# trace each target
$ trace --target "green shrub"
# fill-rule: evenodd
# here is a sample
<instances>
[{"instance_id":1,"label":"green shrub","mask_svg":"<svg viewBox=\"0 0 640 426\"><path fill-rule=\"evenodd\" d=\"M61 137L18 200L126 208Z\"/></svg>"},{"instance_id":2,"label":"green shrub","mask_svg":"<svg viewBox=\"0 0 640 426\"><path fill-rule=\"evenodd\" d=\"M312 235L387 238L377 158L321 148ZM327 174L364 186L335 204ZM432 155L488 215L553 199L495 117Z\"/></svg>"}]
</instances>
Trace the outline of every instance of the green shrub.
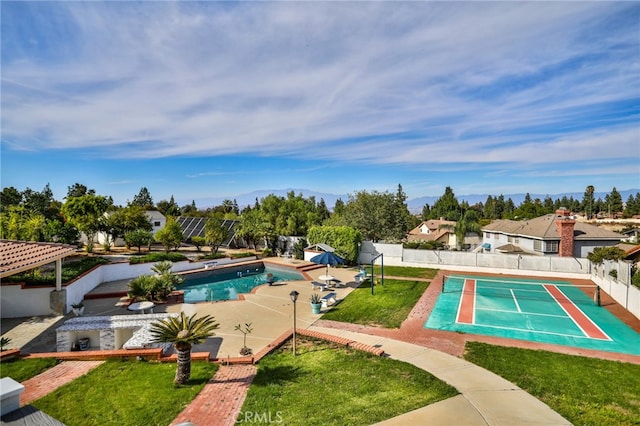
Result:
<instances>
[{"instance_id":1,"label":"green shrub","mask_svg":"<svg viewBox=\"0 0 640 426\"><path fill-rule=\"evenodd\" d=\"M248 257L252 257L256 255L255 253L249 252L243 252L239 253L234 253L229 256L233 259L236 259Z\"/></svg>"},{"instance_id":2,"label":"green shrub","mask_svg":"<svg viewBox=\"0 0 640 426\"><path fill-rule=\"evenodd\" d=\"M156 286L158 281L155 276L146 275L142 275L135 278L129 282L128 287L128 297L134 301L151 299L151 294Z\"/></svg>"},{"instance_id":3,"label":"green shrub","mask_svg":"<svg viewBox=\"0 0 640 426\"><path fill-rule=\"evenodd\" d=\"M214 254L210 253L198 256L198 260L213 260L222 258L226 258L228 256L223 252L218 252Z\"/></svg>"},{"instance_id":4,"label":"green shrub","mask_svg":"<svg viewBox=\"0 0 640 426\"><path fill-rule=\"evenodd\" d=\"M632 284L639 288L640 288L640 271L638 270L636 270L632 277Z\"/></svg>"},{"instance_id":5,"label":"green shrub","mask_svg":"<svg viewBox=\"0 0 640 426\"><path fill-rule=\"evenodd\" d=\"M270 257L273 256L273 252L270 248L266 248L262 250L262 256L266 257Z\"/></svg>"},{"instance_id":6,"label":"green shrub","mask_svg":"<svg viewBox=\"0 0 640 426\"><path fill-rule=\"evenodd\" d=\"M305 238L301 238L294 244L293 249L295 259L302 260L304 259L304 250L307 246L307 241Z\"/></svg>"},{"instance_id":7,"label":"green shrub","mask_svg":"<svg viewBox=\"0 0 640 426\"><path fill-rule=\"evenodd\" d=\"M167 260L172 262L176 262L183 261L188 259L185 255L178 253L151 253L144 256L139 256L131 257L129 261L131 265L132 264L136 264L152 262L158 262Z\"/></svg>"}]
</instances>

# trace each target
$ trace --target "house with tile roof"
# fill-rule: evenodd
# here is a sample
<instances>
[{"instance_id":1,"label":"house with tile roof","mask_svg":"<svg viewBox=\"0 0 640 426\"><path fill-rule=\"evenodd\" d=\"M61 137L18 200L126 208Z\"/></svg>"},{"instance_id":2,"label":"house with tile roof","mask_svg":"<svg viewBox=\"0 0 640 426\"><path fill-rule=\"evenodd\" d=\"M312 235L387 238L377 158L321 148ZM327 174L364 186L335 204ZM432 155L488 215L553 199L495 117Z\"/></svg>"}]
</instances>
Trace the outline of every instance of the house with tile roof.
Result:
<instances>
[{"instance_id":1,"label":"house with tile roof","mask_svg":"<svg viewBox=\"0 0 640 426\"><path fill-rule=\"evenodd\" d=\"M407 240L410 242L418 242L437 241L443 244L447 247L455 248L457 245L457 238L454 231L456 225L456 221L449 221L442 219L437 220L432 220L424 221L407 233Z\"/></svg>"},{"instance_id":2,"label":"house with tile roof","mask_svg":"<svg viewBox=\"0 0 640 426\"><path fill-rule=\"evenodd\" d=\"M564 256L584 258L597 247L616 246L626 236L583 222L576 221L569 210L561 208L554 214L549 214L536 218L522 221L504 220L497 220L482 228L483 236L482 246L485 252L519 254Z\"/></svg>"}]
</instances>

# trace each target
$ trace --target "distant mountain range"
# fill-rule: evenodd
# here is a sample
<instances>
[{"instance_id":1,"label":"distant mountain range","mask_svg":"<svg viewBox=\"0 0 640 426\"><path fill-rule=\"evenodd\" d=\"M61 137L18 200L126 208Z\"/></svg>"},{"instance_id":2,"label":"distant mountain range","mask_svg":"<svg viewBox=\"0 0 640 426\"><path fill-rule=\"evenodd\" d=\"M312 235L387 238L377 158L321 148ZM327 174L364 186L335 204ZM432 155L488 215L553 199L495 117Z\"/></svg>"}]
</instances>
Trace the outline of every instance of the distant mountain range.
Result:
<instances>
[{"instance_id":1,"label":"distant mountain range","mask_svg":"<svg viewBox=\"0 0 640 426\"><path fill-rule=\"evenodd\" d=\"M306 198L314 196L317 202L323 199L328 208L332 210L337 199L341 199L346 203L348 199L348 194L336 194L313 191L305 189L297 189L290 188L286 189L261 190L239 195L232 198L236 200L240 209L248 205L253 206L257 198L259 200L271 194L286 197L287 193L293 191L296 195L301 194ZM442 194L437 196L427 196L415 198L407 200L407 204L408 208L411 213L420 213L426 203L432 206ZM574 192L570 193L548 194L540 194L530 193L530 198L543 200L549 195L553 200L560 199L564 197L582 200L584 192ZM471 205L481 202L484 203L489 195L497 197L502 194L480 194L458 195L456 193L456 197L459 202L465 201ZM203 208L220 205L224 199L229 199L229 196L224 198L212 198L196 200L196 203L199 208ZM503 194L505 200L510 198L516 206L522 203L527 193L517 193L515 194ZM640 189L630 189L628 190L617 190L621 195L623 202L631 195L638 193ZM611 191L605 192L594 192L595 199L604 199Z\"/></svg>"}]
</instances>

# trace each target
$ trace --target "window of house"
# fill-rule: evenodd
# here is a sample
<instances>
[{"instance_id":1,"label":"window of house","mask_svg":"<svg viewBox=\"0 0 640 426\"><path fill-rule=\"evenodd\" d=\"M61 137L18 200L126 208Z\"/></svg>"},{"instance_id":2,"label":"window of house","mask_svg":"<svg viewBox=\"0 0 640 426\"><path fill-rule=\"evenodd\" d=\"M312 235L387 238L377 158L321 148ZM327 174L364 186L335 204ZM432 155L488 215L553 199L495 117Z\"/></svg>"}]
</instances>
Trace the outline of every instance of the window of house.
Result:
<instances>
[{"instance_id":1,"label":"window of house","mask_svg":"<svg viewBox=\"0 0 640 426\"><path fill-rule=\"evenodd\" d=\"M494 239L497 239L495 240L499 239L499 234L494 234Z\"/></svg>"},{"instance_id":2,"label":"window of house","mask_svg":"<svg viewBox=\"0 0 640 426\"><path fill-rule=\"evenodd\" d=\"M534 250L537 251L541 252L542 250L542 241L540 240L534 240Z\"/></svg>"},{"instance_id":3,"label":"window of house","mask_svg":"<svg viewBox=\"0 0 640 426\"><path fill-rule=\"evenodd\" d=\"M547 242L546 245L546 252L554 253L558 252L558 242L556 241L552 241L554 242Z\"/></svg>"},{"instance_id":4,"label":"window of house","mask_svg":"<svg viewBox=\"0 0 640 426\"><path fill-rule=\"evenodd\" d=\"M161 225L160 221L154 221L154 227L159 227Z\"/></svg>"},{"instance_id":5,"label":"window of house","mask_svg":"<svg viewBox=\"0 0 640 426\"><path fill-rule=\"evenodd\" d=\"M488 232L484 234L484 238L489 239L491 237L491 233L488 233Z\"/></svg>"}]
</instances>

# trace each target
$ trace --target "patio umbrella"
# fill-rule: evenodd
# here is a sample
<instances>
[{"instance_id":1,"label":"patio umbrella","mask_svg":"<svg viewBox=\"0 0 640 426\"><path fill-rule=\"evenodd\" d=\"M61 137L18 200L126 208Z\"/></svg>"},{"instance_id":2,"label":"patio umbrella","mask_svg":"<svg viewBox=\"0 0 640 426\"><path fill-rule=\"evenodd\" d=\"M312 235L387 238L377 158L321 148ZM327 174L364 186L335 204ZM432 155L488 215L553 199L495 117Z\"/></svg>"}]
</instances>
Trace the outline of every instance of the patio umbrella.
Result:
<instances>
[{"instance_id":1,"label":"patio umbrella","mask_svg":"<svg viewBox=\"0 0 640 426\"><path fill-rule=\"evenodd\" d=\"M333 265L344 264L345 260L339 256L332 252L324 252L309 259L314 263L327 265L326 275L328 275L329 265Z\"/></svg>"}]
</instances>

